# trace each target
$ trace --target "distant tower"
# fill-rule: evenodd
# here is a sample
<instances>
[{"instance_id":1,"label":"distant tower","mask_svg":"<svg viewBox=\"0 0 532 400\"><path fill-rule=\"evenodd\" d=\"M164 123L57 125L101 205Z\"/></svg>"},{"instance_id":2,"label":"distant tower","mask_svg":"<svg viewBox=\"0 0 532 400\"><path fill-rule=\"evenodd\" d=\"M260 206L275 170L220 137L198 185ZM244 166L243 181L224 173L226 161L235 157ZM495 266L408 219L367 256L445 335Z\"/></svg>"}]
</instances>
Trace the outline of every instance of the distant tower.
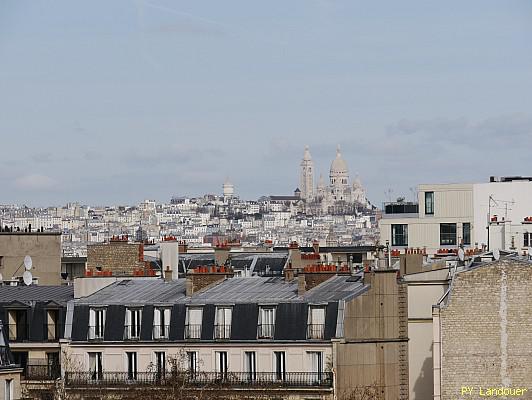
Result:
<instances>
[{"instance_id":1,"label":"distant tower","mask_svg":"<svg viewBox=\"0 0 532 400\"><path fill-rule=\"evenodd\" d=\"M223 196L226 198L232 198L234 195L234 185L230 182L228 178L227 178L224 183L223 186Z\"/></svg>"},{"instance_id":2,"label":"distant tower","mask_svg":"<svg viewBox=\"0 0 532 400\"><path fill-rule=\"evenodd\" d=\"M342 186L347 187L349 183L348 184L349 179L347 163L345 161L342 157L339 144L337 147L336 156L331 165L330 172L330 185L340 187Z\"/></svg>"},{"instance_id":3,"label":"distant tower","mask_svg":"<svg viewBox=\"0 0 532 400\"><path fill-rule=\"evenodd\" d=\"M300 184L299 188L301 192L301 198L302 198L309 202L313 199L314 193L313 173L313 169L314 165L309 151L309 147L305 146L304 156L302 161L300 165L301 166L300 177Z\"/></svg>"}]
</instances>

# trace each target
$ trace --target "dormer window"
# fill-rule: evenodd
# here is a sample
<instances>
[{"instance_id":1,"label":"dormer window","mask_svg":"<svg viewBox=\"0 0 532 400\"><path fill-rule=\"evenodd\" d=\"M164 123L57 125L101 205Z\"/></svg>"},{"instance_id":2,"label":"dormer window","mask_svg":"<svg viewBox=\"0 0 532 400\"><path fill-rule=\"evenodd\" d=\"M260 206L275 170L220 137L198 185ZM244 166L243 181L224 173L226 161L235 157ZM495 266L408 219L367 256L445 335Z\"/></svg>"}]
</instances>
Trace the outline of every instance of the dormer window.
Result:
<instances>
[{"instance_id":1,"label":"dormer window","mask_svg":"<svg viewBox=\"0 0 532 400\"><path fill-rule=\"evenodd\" d=\"M140 339L141 323L141 308L126 308L126 317L124 335L125 340L136 340Z\"/></svg>"},{"instance_id":2,"label":"dormer window","mask_svg":"<svg viewBox=\"0 0 532 400\"><path fill-rule=\"evenodd\" d=\"M170 308L156 307L154 310L154 319L153 334L153 338L157 340L164 339L169 339L170 321Z\"/></svg>"},{"instance_id":3,"label":"dormer window","mask_svg":"<svg viewBox=\"0 0 532 400\"><path fill-rule=\"evenodd\" d=\"M231 330L231 326L232 308L230 307L217 307L216 311L215 330L214 335L215 333L215 339L219 339L222 340L226 339L230 339Z\"/></svg>"},{"instance_id":4,"label":"dormer window","mask_svg":"<svg viewBox=\"0 0 532 400\"><path fill-rule=\"evenodd\" d=\"M106 312L105 308L91 308L89 312L89 321L88 340L103 340L104 336L105 320Z\"/></svg>"},{"instance_id":5,"label":"dormer window","mask_svg":"<svg viewBox=\"0 0 532 400\"><path fill-rule=\"evenodd\" d=\"M325 317L325 306L310 306L309 308L307 330L307 339L324 339Z\"/></svg>"},{"instance_id":6,"label":"dormer window","mask_svg":"<svg viewBox=\"0 0 532 400\"><path fill-rule=\"evenodd\" d=\"M202 311L203 311L201 307L188 307L187 310L185 326L185 339L201 339L202 317Z\"/></svg>"},{"instance_id":7,"label":"dormer window","mask_svg":"<svg viewBox=\"0 0 532 400\"><path fill-rule=\"evenodd\" d=\"M275 307L271 306L263 306L265 307L260 307L259 311L258 330L258 339L265 338L274 338L275 318Z\"/></svg>"}]
</instances>

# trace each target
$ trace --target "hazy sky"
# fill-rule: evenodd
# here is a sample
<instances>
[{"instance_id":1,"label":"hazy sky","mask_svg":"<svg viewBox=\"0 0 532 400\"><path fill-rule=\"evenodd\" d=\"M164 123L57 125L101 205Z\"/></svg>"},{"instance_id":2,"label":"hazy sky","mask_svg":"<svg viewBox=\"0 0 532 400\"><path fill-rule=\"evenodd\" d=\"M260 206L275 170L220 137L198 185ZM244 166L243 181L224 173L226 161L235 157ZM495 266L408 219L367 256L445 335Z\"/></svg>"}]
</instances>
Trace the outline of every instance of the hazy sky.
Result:
<instances>
[{"instance_id":1,"label":"hazy sky","mask_svg":"<svg viewBox=\"0 0 532 400\"><path fill-rule=\"evenodd\" d=\"M205 1L136 0L46 1L1 0L0 9L0 204L18 202L33 205L60 205L72 200L90 204L136 203L145 198L168 201L172 195L220 194L223 181L229 177L242 197L256 198L264 194L289 194L298 186L299 165L305 144L309 145L317 167L326 177L338 143L353 175L358 172L372 202L380 204L389 188L397 196L411 197L410 188L425 182L486 181L489 175L532 174L532 4L531 0L405 1L335 1L331 0Z\"/></svg>"}]
</instances>

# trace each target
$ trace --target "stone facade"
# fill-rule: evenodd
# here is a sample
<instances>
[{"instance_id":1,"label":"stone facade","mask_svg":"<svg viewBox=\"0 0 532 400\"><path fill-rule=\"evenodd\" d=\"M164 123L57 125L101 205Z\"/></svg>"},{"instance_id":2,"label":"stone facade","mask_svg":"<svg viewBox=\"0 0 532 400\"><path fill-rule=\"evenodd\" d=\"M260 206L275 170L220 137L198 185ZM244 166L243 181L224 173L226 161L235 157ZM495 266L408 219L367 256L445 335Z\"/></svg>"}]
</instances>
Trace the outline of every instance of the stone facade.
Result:
<instances>
[{"instance_id":1,"label":"stone facade","mask_svg":"<svg viewBox=\"0 0 532 400\"><path fill-rule=\"evenodd\" d=\"M134 269L144 268L143 253L143 244L129 243L126 241L111 241L110 243L96 244L87 246L87 268L95 270L99 267L103 269L112 271L113 275L133 275Z\"/></svg>"},{"instance_id":2,"label":"stone facade","mask_svg":"<svg viewBox=\"0 0 532 400\"><path fill-rule=\"evenodd\" d=\"M528 389L520 396L514 395L507 398L532 399L532 309L532 264L514 260L507 259L470 269L456 274L453 281L446 303L440 305L439 316L439 324L441 343L441 400L448 400L460 398L475 399L485 398L488 388ZM462 394L463 387L473 388L471 394Z\"/></svg>"}]
</instances>

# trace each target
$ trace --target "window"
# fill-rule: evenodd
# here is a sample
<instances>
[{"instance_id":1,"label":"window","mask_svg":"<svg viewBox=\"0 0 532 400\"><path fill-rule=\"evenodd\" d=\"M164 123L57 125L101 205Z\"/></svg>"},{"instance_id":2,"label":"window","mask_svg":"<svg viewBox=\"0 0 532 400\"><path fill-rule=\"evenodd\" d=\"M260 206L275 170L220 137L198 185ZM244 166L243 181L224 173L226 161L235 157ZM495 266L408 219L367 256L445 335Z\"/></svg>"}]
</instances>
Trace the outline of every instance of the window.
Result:
<instances>
[{"instance_id":1,"label":"window","mask_svg":"<svg viewBox=\"0 0 532 400\"><path fill-rule=\"evenodd\" d=\"M532 233L526 232L524 232L523 237L523 247L527 247L532 246Z\"/></svg>"},{"instance_id":2,"label":"window","mask_svg":"<svg viewBox=\"0 0 532 400\"><path fill-rule=\"evenodd\" d=\"M444 246L455 245L457 244L457 229L455 223L441 223L440 226L440 245Z\"/></svg>"},{"instance_id":3,"label":"window","mask_svg":"<svg viewBox=\"0 0 532 400\"><path fill-rule=\"evenodd\" d=\"M463 245L471 245L471 224L469 223L463 223L462 228Z\"/></svg>"},{"instance_id":4,"label":"window","mask_svg":"<svg viewBox=\"0 0 532 400\"><path fill-rule=\"evenodd\" d=\"M89 369L90 375L92 380L101 380L103 376L102 363L102 353L100 352L90 352L88 353L89 359Z\"/></svg>"},{"instance_id":5,"label":"window","mask_svg":"<svg viewBox=\"0 0 532 400\"><path fill-rule=\"evenodd\" d=\"M135 352L126 352L127 360L127 379L130 380L136 380L137 378L137 353Z\"/></svg>"},{"instance_id":6,"label":"window","mask_svg":"<svg viewBox=\"0 0 532 400\"><path fill-rule=\"evenodd\" d=\"M408 246L408 225L406 224L393 224L391 225L392 235L392 246Z\"/></svg>"},{"instance_id":7,"label":"window","mask_svg":"<svg viewBox=\"0 0 532 400\"><path fill-rule=\"evenodd\" d=\"M89 318L89 327L88 338L93 340L96 339L103 339L104 335L105 319L106 310L103 308L94 308L90 309Z\"/></svg>"},{"instance_id":8,"label":"window","mask_svg":"<svg viewBox=\"0 0 532 400\"><path fill-rule=\"evenodd\" d=\"M285 352L283 351L277 351L275 352L274 353L274 361L275 375L277 380L286 380L286 367Z\"/></svg>"},{"instance_id":9,"label":"window","mask_svg":"<svg viewBox=\"0 0 532 400\"><path fill-rule=\"evenodd\" d=\"M321 306L310 306L308 315L307 336L308 339L324 339L325 315L325 307Z\"/></svg>"},{"instance_id":10,"label":"window","mask_svg":"<svg viewBox=\"0 0 532 400\"><path fill-rule=\"evenodd\" d=\"M187 365L188 373L193 380L196 376L198 369L198 359L197 352L193 351L187 351Z\"/></svg>"},{"instance_id":11,"label":"window","mask_svg":"<svg viewBox=\"0 0 532 400\"><path fill-rule=\"evenodd\" d=\"M202 308L196 307L192 308L187 308L185 328L185 339L201 339L202 315Z\"/></svg>"},{"instance_id":12,"label":"window","mask_svg":"<svg viewBox=\"0 0 532 400\"><path fill-rule=\"evenodd\" d=\"M251 381L255 381L256 379L256 353L253 351L246 351L244 354L244 371L246 375L247 380Z\"/></svg>"},{"instance_id":13,"label":"window","mask_svg":"<svg viewBox=\"0 0 532 400\"><path fill-rule=\"evenodd\" d=\"M153 338L156 339L169 339L170 321L170 308L158 308L160 307L154 309L154 315Z\"/></svg>"},{"instance_id":14,"label":"window","mask_svg":"<svg viewBox=\"0 0 532 400\"><path fill-rule=\"evenodd\" d=\"M219 379L223 379L224 380L227 378L228 366L227 352L223 351L217 352L219 351L215 352L216 360L216 371L218 374Z\"/></svg>"},{"instance_id":15,"label":"window","mask_svg":"<svg viewBox=\"0 0 532 400\"><path fill-rule=\"evenodd\" d=\"M323 352L317 352L311 351L313 352L308 352L309 360L310 371L312 375L312 380L316 382L321 382L323 378Z\"/></svg>"},{"instance_id":16,"label":"window","mask_svg":"<svg viewBox=\"0 0 532 400\"><path fill-rule=\"evenodd\" d=\"M4 257L2 256L0 256L0 267L3 267L4 265Z\"/></svg>"},{"instance_id":17,"label":"window","mask_svg":"<svg viewBox=\"0 0 532 400\"><path fill-rule=\"evenodd\" d=\"M217 307L216 311L215 330L215 339L230 339L231 327L232 308L228 307Z\"/></svg>"},{"instance_id":18,"label":"window","mask_svg":"<svg viewBox=\"0 0 532 400\"><path fill-rule=\"evenodd\" d=\"M425 214L428 215L433 215L434 213L434 192L425 192Z\"/></svg>"},{"instance_id":19,"label":"window","mask_svg":"<svg viewBox=\"0 0 532 400\"><path fill-rule=\"evenodd\" d=\"M156 376L158 380L165 377L166 373L166 353L164 352L155 352L156 365Z\"/></svg>"},{"instance_id":20,"label":"window","mask_svg":"<svg viewBox=\"0 0 532 400\"><path fill-rule=\"evenodd\" d=\"M5 382L5 394L4 396L5 400L12 400L13 396L13 388L12 379L6 379Z\"/></svg>"},{"instance_id":21,"label":"window","mask_svg":"<svg viewBox=\"0 0 532 400\"><path fill-rule=\"evenodd\" d=\"M46 325L45 329L46 335L46 339L49 341L54 341L59 339L60 328L58 325L58 310L46 310Z\"/></svg>"},{"instance_id":22,"label":"window","mask_svg":"<svg viewBox=\"0 0 532 400\"><path fill-rule=\"evenodd\" d=\"M259 313L258 338L273 338L274 334L275 320L275 307L260 307Z\"/></svg>"},{"instance_id":23,"label":"window","mask_svg":"<svg viewBox=\"0 0 532 400\"><path fill-rule=\"evenodd\" d=\"M132 340L140 339L141 323L141 309L137 308L129 308L126 310L125 333L124 338Z\"/></svg>"}]
</instances>

